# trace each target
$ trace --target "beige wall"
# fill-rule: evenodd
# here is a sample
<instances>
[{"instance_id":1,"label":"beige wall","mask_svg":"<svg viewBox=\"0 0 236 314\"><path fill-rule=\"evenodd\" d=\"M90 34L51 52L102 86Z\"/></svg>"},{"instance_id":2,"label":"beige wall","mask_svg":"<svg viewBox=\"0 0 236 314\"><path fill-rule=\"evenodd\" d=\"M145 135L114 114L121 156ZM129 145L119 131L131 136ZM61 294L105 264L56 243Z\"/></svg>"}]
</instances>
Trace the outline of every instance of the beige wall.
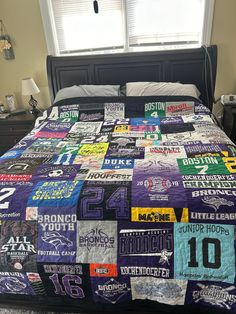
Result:
<instances>
[{"instance_id":1,"label":"beige wall","mask_svg":"<svg viewBox=\"0 0 236 314\"><path fill-rule=\"evenodd\" d=\"M17 102L18 108L21 107L27 106L29 97L22 97L21 92L21 79L27 77L33 77L41 92L34 97L39 101L39 106L46 107L50 104L47 83L45 60L47 55L47 49L43 29L38 0L0 0L0 19L2 19L9 34L12 37L15 56L15 60L5 60L1 54L0 57L0 100L5 101L5 95L10 94L14 94Z\"/></svg>"},{"instance_id":2,"label":"beige wall","mask_svg":"<svg viewBox=\"0 0 236 314\"><path fill-rule=\"evenodd\" d=\"M216 99L223 94L228 94L232 93L236 94L236 20L235 16L236 8L236 0L215 0L215 8L213 24L212 37L211 44L217 44L218 48L218 66L217 70L216 93ZM216 107L216 113L220 114L222 108L218 104Z\"/></svg>"},{"instance_id":3,"label":"beige wall","mask_svg":"<svg viewBox=\"0 0 236 314\"><path fill-rule=\"evenodd\" d=\"M4 95L13 93L17 99L18 106L27 106L28 97L21 97L21 79L30 76L34 78L41 91L36 97L41 107L47 107L50 103L47 85L46 63L47 50L38 1L39 0L0 0L0 17L4 22L7 29L14 42L14 49L16 60L7 61L0 55L0 100L4 100ZM236 7L236 0L215 0L215 7L212 36L212 44L218 44L218 67L216 87L216 97L218 98L221 94L236 93L236 21L235 17Z\"/></svg>"}]
</instances>

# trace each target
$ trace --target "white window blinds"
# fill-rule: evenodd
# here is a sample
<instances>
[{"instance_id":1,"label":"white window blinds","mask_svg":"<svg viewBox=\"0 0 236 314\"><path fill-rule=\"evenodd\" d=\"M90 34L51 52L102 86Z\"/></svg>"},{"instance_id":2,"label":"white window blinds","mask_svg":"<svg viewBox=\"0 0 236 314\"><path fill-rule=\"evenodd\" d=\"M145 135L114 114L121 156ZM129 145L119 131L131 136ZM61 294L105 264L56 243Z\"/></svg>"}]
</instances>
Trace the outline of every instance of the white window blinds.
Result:
<instances>
[{"instance_id":1,"label":"white window blinds","mask_svg":"<svg viewBox=\"0 0 236 314\"><path fill-rule=\"evenodd\" d=\"M59 51L63 53L92 50L101 50L112 49L120 47L122 48L124 44L123 16L122 1L118 0L105 0L99 1L99 14L94 14L93 4L93 0L52 0L52 5L54 20L58 43Z\"/></svg>"},{"instance_id":2,"label":"white window blinds","mask_svg":"<svg viewBox=\"0 0 236 314\"><path fill-rule=\"evenodd\" d=\"M197 44L201 41L204 12L204 0L126 0L127 12L129 42L129 46L151 45L190 44Z\"/></svg>"},{"instance_id":3,"label":"white window blinds","mask_svg":"<svg viewBox=\"0 0 236 314\"><path fill-rule=\"evenodd\" d=\"M39 0L41 4L41 9L45 28L45 32L49 47L55 45L54 54L112 52L167 49L194 47L200 46L203 43L204 33L210 34L209 30L206 25L211 28L212 20L208 24L206 20L212 15L207 14L207 10L213 12L214 4L214 0L97 0L99 8L99 13L95 14L93 6L93 0Z\"/></svg>"}]
</instances>

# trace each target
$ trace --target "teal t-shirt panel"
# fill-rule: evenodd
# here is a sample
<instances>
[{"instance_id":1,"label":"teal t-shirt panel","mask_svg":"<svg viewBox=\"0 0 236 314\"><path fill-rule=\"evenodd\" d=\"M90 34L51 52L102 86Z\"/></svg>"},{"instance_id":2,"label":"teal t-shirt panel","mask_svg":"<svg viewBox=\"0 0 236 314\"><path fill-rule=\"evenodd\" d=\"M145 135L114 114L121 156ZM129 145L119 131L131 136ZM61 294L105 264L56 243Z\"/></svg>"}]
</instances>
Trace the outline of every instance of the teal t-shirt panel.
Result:
<instances>
[{"instance_id":1,"label":"teal t-shirt panel","mask_svg":"<svg viewBox=\"0 0 236 314\"><path fill-rule=\"evenodd\" d=\"M174 223L174 247L177 248L174 252L174 260L175 278L189 280L201 280L220 281L230 283L234 283L235 277L235 260L234 237L234 226L229 225L211 224Z\"/></svg>"}]
</instances>

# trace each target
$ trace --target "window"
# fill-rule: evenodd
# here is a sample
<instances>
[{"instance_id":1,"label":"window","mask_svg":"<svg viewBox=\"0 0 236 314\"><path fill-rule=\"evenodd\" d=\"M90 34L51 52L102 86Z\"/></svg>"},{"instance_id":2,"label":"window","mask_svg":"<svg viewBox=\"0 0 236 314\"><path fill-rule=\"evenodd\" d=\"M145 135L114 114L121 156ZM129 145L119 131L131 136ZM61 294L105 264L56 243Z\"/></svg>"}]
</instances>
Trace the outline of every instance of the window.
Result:
<instances>
[{"instance_id":1,"label":"window","mask_svg":"<svg viewBox=\"0 0 236 314\"><path fill-rule=\"evenodd\" d=\"M95 14L93 7L93 0L39 0L42 14L45 32L49 53L55 55L120 52L152 50L200 47L202 44L210 44L211 29L214 5L214 0L102 0L98 0L99 13Z\"/></svg>"}]
</instances>

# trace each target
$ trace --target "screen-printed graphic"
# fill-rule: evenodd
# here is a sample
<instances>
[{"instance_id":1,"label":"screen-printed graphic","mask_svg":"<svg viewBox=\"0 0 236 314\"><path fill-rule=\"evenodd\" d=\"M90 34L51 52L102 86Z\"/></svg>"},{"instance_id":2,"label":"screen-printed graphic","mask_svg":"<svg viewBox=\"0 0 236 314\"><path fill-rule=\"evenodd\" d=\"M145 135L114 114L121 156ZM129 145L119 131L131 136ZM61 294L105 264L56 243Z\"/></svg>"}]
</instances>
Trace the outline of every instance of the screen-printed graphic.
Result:
<instances>
[{"instance_id":1,"label":"screen-printed graphic","mask_svg":"<svg viewBox=\"0 0 236 314\"><path fill-rule=\"evenodd\" d=\"M60 152L61 148L59 144L61 141L61 139L42 139L38 138L40 139L35 140L33 144L27 148L24 152L24 154L39 154L39 155L43 153L50 155L53 154L57 154Z\"/></svg>"},{"instance_id":2,"label":"screen-printed graphic","mask_svg":"<svg viewBox=\"0 0 236 314\"><path fill-rule=\"evenodd\" d=\"M65 179L71 180L75 179L79 169L80 169L80 165L41 165L34 174L32 180L36 180L40 181L45 180L67 180Z\"/></svg>"},{"instance_id":3,"label":"screen-printed graphic","mask_svg":"<svg viewBox=\"0 0 236 314\"><path fill-rule=\"evenodd\" d=\"M174 240L175 246L179 249L174 251L175 274L175 278L179 279L198 280L209 280L220 281L233 284L235 275L235 267L234 232L234 226L215 224L196 224L186 223L188 224L180 223L178 224L174 223Z\"/></svg>"},{"instance_id":4,"label":"screen-printed graphic","mask_svg":"<svg viewBox=\"0 0 236 314\"><path fill-rule=\"evenodd\" d=\"M125 220L130 219L130 214L131 182L121 180L123 181L85 181L81 192L78 204L78 219L103 220Z\"/></svg>"},{"instance_id":5,"label":"screen-printed graphic","mask_svg":"<svg viewBox=\"0 0 236 314\"><path fill-rule=\"evenodd\" d=\"M3 181L27 181L31 179L32 175L32 174L43 161L45 159L41 158L34 159L26 158L13 158L15 159L6 160L0 164L0 180Z\"/></svg>"},{"instance_id":6,"label":"screen-printed graphic","mask_svg":"<svg viewBox=\"0 0 236 314\"><path fill-rule=\"evenodd\" d=\"M80 134L78 135L93 133L91 134L95 134L99 133L100 130L102 125L102 122L88 122L90 123L84 122L76 122L71 129L70 132L71 133Z\"/></svg>"},{"instance_id":7,"label":"screen-printed graphic","mask_svg":"<svg viewBox=\"0 0 236 314\"><path fill-rule=\"evenodd\" d=\"M48 122L40 131L36 133L34 137L39 138L64 138L67 134L73 125L73 124L69 122L55 121L50 121L52 122Z\"/></svg>"},{"instance_id":8,"label":"screen-printed graphic","mask_svg":"<svg viewBox=\"0 0 236 314\"><path fill-rule=\"evenodd\" d=\"M210 157L201 157L197 158L192 158L178 159L178 163L181 174L185 175L192 174L229 174L232 172L236 172L236 158L230 157L232 158Z\"/></svg>"},{"instance_id":9,"label":"screen-printed graphic","mask_svg":"<svg viewBox=\"0 0 236 314\"><path fill-rule=\"evenodd\" d=\"M49 212L48 208L38 208L38 253L37 262L75 262L76 244L76 214L74 209L68 208L61 208L59 213L57 208L51 207Z\"/></svg>"},{"instance_id":10,"label":"screen-printed graphic","mask_svg":"<svg viewBox=\"0 0 236 314\"><path fill-rule=\"evenodd\" d=\"M39 181L36 185L29 197L27 206L72 206L76 204L84 181L73 180L75 181Z\"/></svg>"},{"instance_id":11,"label":"screen-printed graphic","mask_svg":"<svg viewBox=\"0 0 236 314\"><path fill-rule=\"evenodd\" d=\"M105 303L116 304L120 302L130 301L131 299L131 291L130 282L128 278L123 277L100 278L96 278L96 277L91 279L93 296L95 302Z\"/></svg>"},{"instance_id":12,"label":"screen-printed graphic","mask_svg":"<svg viewBox=\"0 0 236 314\"><path fill-rule=\"evenodd\" d=\"M117 222L113 221L77 221L77 245L76 262L81 263L94 263L117 264Z\"/></svg>"},{"instance_id":13,"label":"screen-printed graphic","mask_svg":"<svg viewBox=\"0 0 236 314\"><path fill-rule=\"evenodd\" d=\"M206 222L206 223L214 221L214 222L226 224L233 224L236 220L235 202L236 190L236 176L231 174L232 175L188 175L182 176L186 194L188 200L189 206L189 218L190 222Z\"/></svg>"},{"instance_id":14,"label":"screen-printed graphic","mask_svg":"<svg viewBox=\"0 0 236 314\"><path fill-rule=\"evenodd\" d=\"M25 211L27 200L33 188L33 182L25 182L13 181L9 182L1 181L0 184L0 221L7 220L23 220L25 216Z\"/></svg>"},{"instance_id":15,"label":"screen-printed graphic","mask_svg":"<svg viewBox=\"0 0 236 314\"><path fill-rule=\"evenodd\" d=\"M121 103L105 103L104 105L105 115L104 119L121 119L125 118L125 104Z\"/></svg>"},{"instance_id":16,"label":"screen-printed graphic","mask_svg":"<svg viewBox=\"0 0 236 314\"><path fill-rule=\"evenodd\" d=\"M182 181L180 176L174 173L171 176L168 172L167 174L161 173L147 174L143 175L138 173L134 170L134 175L132 183L132 207L186 207L186 199Z\"/></svg>"},{"instance_id":17,"label":"screen-printed graphic","mask_svg":"<svg viewBox=\"0 0 236 314\"><path fill-rule=\"evenodd\" d=\"M64 299L65 300L74 300L73 302L77 301L79 303L85 299L91 294L90 289L90 283L86 275L89 271L87 265L75 264L65 264L67 263L59 264L47 263L42 264L42 263L38 265L40 277L42 278L43 284L45 288L47 295L52 296L56 296Z\"/></svg>"},{"instance_id":18,"label":"screen-printed graphic","mask_svg":"<svg viewBox=\"0 0 236 314\"><path fill-rule=\"evenodd\" d=\"M159 279L151 277L139 278L141 277L132 277L131 282L132 300L139 299L143 299L143 300L147 299L158 302L167 304L176 305L183 305L184 303L187 285L187 280L163 279Z\"/></svg>"},{"instance_id":19,"label":"screen-printed graphic","mask_svg":"<svg viewBox=\"0 0 236 314\"><path fill-rule=\"evenodd\" d=\"M188 208L150 208L132 207L131 212L131 221L138 222L188 222Z\"/></svg>"},{"instance_id":20,"label":"screen-printed graphic","mask_svg":"<svg viewBox=\"0 0 236 314\"><path fill-rule=\"evenodd\" d=\"M134 166L134 159L130 159L126 158L122 159L118 158L105 158L103 164L102 169L132 169Z\"/></svg>"},{"instance_id":21,"label":"screen-printed graphic","mask_svg":"<svg viewBox=\"0 0 236 314\"><path fill-rule=\"evenodd\" d=\"M2 223L0 231L0 267L1 271L13 271L21 272L32 271L36 271L37 238L37 224L34 222L26 221L8 221Z\"/></svg>"},{"instance_id":22,"label":"screen-printed graphic","mask_svg":"<svg viewBox=\"0 0 236 314\"><path fill-rule=\"evenodd\" d=\"M236 289L235 285L231 284L222 283L211 281L195 282L197 281L189 281L187 290L186 299L186 304L197 304L221 310L228 310L229 313L234 313L236 309Z\"/></svg>"},{"instance_id":23,"label":"screen-printed graphic","mask_svg":"<svg viewBox=\"0 0 236 314\"><path fill-rule=\"evenodd\" d=\"M173 275L173 257L174 245L173 224L169 223L150 223L147 225L146 223L124 222L119 222L118 227L118 262L119 270L122 275L139 276L150 276L167 278L171 278Z\"/></svg>"},{"instance_id":24,"label":"screen-printed graphic","mask_svg":"<svg viewBox=\"0 0 236 314\"><path fill-rule=\"evenodd\" d=\"M0 294L11 294L30 295L34 295L35 293L26 275L18 272L0 272Z\"/></svg>"}]
</instances>

